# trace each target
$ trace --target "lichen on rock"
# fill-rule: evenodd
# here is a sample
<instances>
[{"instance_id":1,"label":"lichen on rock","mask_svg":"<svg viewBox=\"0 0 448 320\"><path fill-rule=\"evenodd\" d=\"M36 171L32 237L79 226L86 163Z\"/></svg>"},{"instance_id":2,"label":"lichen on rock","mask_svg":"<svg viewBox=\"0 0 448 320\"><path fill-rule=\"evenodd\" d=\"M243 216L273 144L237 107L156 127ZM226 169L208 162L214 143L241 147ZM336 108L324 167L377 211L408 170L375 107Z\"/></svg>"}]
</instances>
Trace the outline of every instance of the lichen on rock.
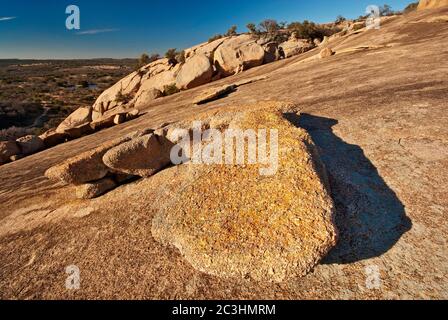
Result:
<instances>
[{"instance_id":1,"label":"lichen on rock","mask_svg":"<svg viewBox=\"0 0 448 320\"><path fill-rule=\"evenodd\" d=\"M244 108L248 110L233 119L229 126L244 129L277 129L279 133L279 165L277 173L271 176L260 175L259 170L262 164L232 165L202 165L186 164L178 167L176 175L180 182L172 198L164 200L158 213L153 220L152 233L155 239L166 245L172 245L178 248L188 262L202 272L221 277L248 277L256 280L279 282L305 275L321 260L336 243L336 228L333 222L334 206L328 190L325 170L310 137L304 129L296 128L286 120L278 110L285 105L275 103L262 103L263 108Z\"/></svg>"}]
</instances>

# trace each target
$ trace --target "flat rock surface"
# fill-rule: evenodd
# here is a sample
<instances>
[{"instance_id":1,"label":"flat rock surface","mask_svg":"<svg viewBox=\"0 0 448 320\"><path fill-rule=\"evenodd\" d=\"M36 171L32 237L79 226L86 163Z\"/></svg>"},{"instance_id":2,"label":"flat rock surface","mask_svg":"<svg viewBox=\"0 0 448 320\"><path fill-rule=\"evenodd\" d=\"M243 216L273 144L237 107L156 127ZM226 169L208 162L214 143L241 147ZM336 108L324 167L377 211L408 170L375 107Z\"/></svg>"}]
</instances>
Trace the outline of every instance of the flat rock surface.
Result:
<instances>
[{"instance_id":1,"label":"flat rock surface","mask_svg":"<svg viewBox=\"0 0 448 320\"><path fill-rule=\"evenodd\" d=\"M319 54L321 48L316 48L302 55L255 68L229 78L152 102L143 110L146 114L135 120L56 147L0 167L0 298L65 298L76 299L99 298L186 299L309 299L448 298L448 249L446 237L448 233L448 162L447 67L443 62L448 60L448 24L424 21L448 13L447 9L420 11L388 20L378 29L332 40L328 45L336 52L367 45L373 49L338 54L329 59L304 60ZM336 210L336 224L340 232L340 241L314 272L296 280L273 284L269 282L240 279L223 279L197 271L185 260L177 249L170 249L154 240L151 233L152 222L160 196L175 196L176 185L161 192L159 185L168 179L175 179L177 173L170 169L154 176L120 187L97 199L87 201L73 200L73 188L47 180L43 174L48 168L103 143L140 129L174 122L207 110L225 110L228 106L247 105L261 100L290 101L300 106L302 117L291 116L290 120L305 128L317 146L327 170ZM198 106L191 103L194 98L205 89L268 74L268 79L243 86L222 99ZM81 290L66 291L66 266L76 264L81 270ZM370 270L377 270L381 281L376 289L369 286Z\"/></svg>"}]
</instances>

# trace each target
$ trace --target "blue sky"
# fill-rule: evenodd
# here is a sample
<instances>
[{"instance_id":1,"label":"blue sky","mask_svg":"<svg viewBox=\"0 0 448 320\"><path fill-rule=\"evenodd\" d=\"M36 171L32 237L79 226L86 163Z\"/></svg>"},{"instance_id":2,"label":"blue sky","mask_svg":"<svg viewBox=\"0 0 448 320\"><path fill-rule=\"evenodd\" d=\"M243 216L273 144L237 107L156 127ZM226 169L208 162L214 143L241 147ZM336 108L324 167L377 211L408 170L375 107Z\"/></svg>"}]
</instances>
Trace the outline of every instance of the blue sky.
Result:
<instances>
[{"instance_id":1,"label":"blue sky","mask_svg":"<svg viewBox=\"0 0 448 320\"><path fill-rule=\"evenodd\" d=\"M349 18L354 18L364 14L366 7L371 4L382 5L387 2L395 10L402 9L413 0L386 0L377 3L373 0L244 0L207 1L201 0L174 0L170 1L150 0L70 0L0 0L0 58L54 58L135 57L144 52L156 52L163 53L169 48L186 48L205 41L214 34L223 33L232 25L237 25L241 32L246 31L245 25L249 22L257 23L264 19L271 18L280 21L301 21L305 19L321 22L333 21L339 13ZM68 16L65 12L67 5L77 5L80 9L81 30L66 30L65 21Z\"/></svg>"}]
</instances>

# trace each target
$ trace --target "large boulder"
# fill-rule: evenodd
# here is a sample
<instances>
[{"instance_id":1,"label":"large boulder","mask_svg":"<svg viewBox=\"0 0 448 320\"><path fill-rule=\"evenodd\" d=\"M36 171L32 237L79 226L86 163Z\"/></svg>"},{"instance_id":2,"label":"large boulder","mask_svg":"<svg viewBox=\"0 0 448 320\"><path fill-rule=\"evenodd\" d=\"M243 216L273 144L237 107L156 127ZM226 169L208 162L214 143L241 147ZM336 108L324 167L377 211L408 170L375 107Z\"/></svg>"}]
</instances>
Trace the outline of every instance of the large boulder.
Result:
<instances>
[{"instance_id":1,"label":"large boulder","mask_svg":"<svg viewBox=\"0 0 448 320\"><path fill-rule=\"evenodd\" d=\"M215 65L220 72L222 76L229 76L247 69L261 65L262 65L265 57L265 52L262 46L258 44L253 36L247 34L230 38L223 42L217 49L214 54L214 61Z\"/></svg>"},{"instance_id":2,"label":"large boulder","mask_svg":"<svg viewBox=\"0 0 448 320\"><path fill-rule=\"evenodd\" d=\"M120 95L124 97L131 95L139 88L142 76L139 72L134 72L124 78L105 91L100 95L96 101L93 106L92 120L95 120L102 116L105 112L123 104L123 102L116 98Z\"/></svg>"},{"instance_id":3,"label":"large boulder","mask_svg":"<svg viewBox=\"0 0 448 320\"><path fill-rule=\"evenodd\" d=\"M181 67L180 71L177 76L176 80L176 84L177 88L182 89L189 89L208 83L212 80L213 72L213 67L209 59L206 55L202 54L198 54L187 60L185 64Z\"/></svg>"},{"instance_id":4,"label":"large boulder","mask_svg":"<svg viewBox=\"0 0 448 320\"><path fill-rule=\"evenodd\" d=\"M45 148L51 148L55 146L65 142L70 136L66 133L60 133L55 130L57 129L50 129L39 136L40 139L44 142Z\"/></svg>"},{"instance_id":5,"label":"large boulder","mask_svg":"<svg viewBox=\"0 0 448 320\"><path fill-rule=\"evenodd\" d=\"M204 43L198 45L185 50L185 54L186 58L189 58L195 55L198 55L202 54L208 57L209 58L213 58L214 53L219 46L226 40L228 39L228 37L224 37L210 42Z\"/></svg>"},{"instance_id":6,"label":"large boulder","mask_svg":"<svg viewBox=\"0 0 448 320\"><path fill-rule=\"evenodd\" d=\"M69 129L83 125L92 121L92 108L90 107L81 107L76 110L71 114L57 127L56 132L59 133L64 133Z\"/></svg>"},{"instance_id":7,"label":"large boulder","mask_svg":"<svg viewBox=\"0 0 448 320\"><path fill-rule=\"evenodd\" d=\"M279 132L277 145L278 149L278 170L271 175L260 175L261 170L266 164L245 162L241 165L216 164L206 165L187 164L165 170L156 178L163 195L157 203L158 212L153 219L152 232L155 239L163 244L175 246L190 264L198 270L215 276L249 278L257 280L278 282L292 280L311 271L315 266L335 245L337 232L333 221L334 207L330 194L325 171L313 141L305 130L291 125L276 109L282 105L266 103L264 107L273 107L274 110L264 109L235 114L229 128L250 129L267 129L276 128ZM268 148L269 157L275 150L272 146ZM252 105L242 110L255 109Z\"/></svg>"},{"instance_id":8,"label":"large boulder","mask_svg":"<svg viewBox=\"0 0 448 320\"><path fill-rule=\"evenodd\" d=\"M16 155L20 154L21 151L18 145L15 141L0 141L0 165L6 163L10 161L10 157Z\"/></svg>"},{"instance_id":9,"label":"large boulder","mask_svg":"<svg viewBox=\"0 0 448 320\"><path fill-rule=\"evenodd\" d=\"M154 100L163 96L163 95L162 91L154 88L150 88L148 89L144 89L138 92L135 97L133 101L134 108L139 109L143 108L144 107L150 102Z\"/></svg>"},{"instance_id":10,"label":"large boulder","mask_svg":"<svg viewBox=\"0 0 448 320\"><path fill-rule=\"evenodd\" d=\"M91 125L91 123L86 123L75 127L69 128L67 128L64 132L68 137L69 139L74 140L72 139L77 139L83 136L93 133L94 130L93 129Z\"/></svg>"},{"instance_id":11,"label":"large boulder","mask_svg":"<svg viewBox=\"0 0 448 320\"><path fill-rule=\"evenodd\" d=\"M92 150L83 153L67 160L61 164L52 167L45 172L45 176L49 179L58 182L63 182L69 184L81 185L85 183L102 179L109 173L109 168L103 163L102 158L107 151L114 147L132 139L132 134L112 141L104 144Z\"/></svg>"},{"instance_id":12,"label":"large boulder","mask_svg":"<svg viewBox=\"0 0 448 320\"><path fill-rule=\"evenodd\" d=\"M265 57L263 63L265 64L273 62L279 60L281 57L281 55L279 51L279 46L277 42L269 42L265 44L263 44L263 48L265 51Z\"/></svg>"},{"instance_id":13,"label":"large boulder","mask_svg":"<svg viewBox=\"0 0 448 320\"><path fill-rule=\"evenodd\" d=\"M421 10L430 9L439 8L443 7L448 6L448 0L420 0L418 5L417 10Z\"/></svg>"},{"instance_id":14,"label":"large boulder","mask_svg":"<svg viewBox=\"0 0 448 320\"><path fill-rule=\"evenodd\" d=\"M42 139L39 137L35 135L27 135L29 136L22 137L16 140L17 143L23 155L30 155L38 152L44 149L45 149L45 145Z\"/></svg>"},{"instance_id":15,"label":"large boulder","mask_svg":"<svg viewBox=\"0 0 448 320\"><path fill-rule=\"evenodd\" d=\"M96 120L103 116L104 113L108 111L119 107L128 106L135 103L136 97L141 96L143 92L154 88L163 91L164 86L175 83L176 75L179 67L171 65L168 59L160 59L143 67L127 76L102 93L93 105L92 120ZM145 99L138 102L140 103L144 103Z\"/></svg>"},{"instance_id":16,"label":"large boulder","mask_svg":"<svg viewBox=\"0 0 448 320\"><path fill-rule=\"evenodd\" d=\"M154 134L149 134L132 140L119 145L109 150L103 157L103 163L113 171L143 177L150 177L158 171L171 163L170 158L170 152L173 145L168 139Z\"/></svg>"},{"instance_id":17,"label":"large boulder","mask_svg":"<svg viewBox=\"0 0 448 320\"><path fill-rule=\"evenodd\" d=\"M289 40L280 44L279 47L283 50L285 58L288 58L305 52L310 50L314 48L314 44L310 41L303 39L298 39L291 37Z\"/></svg>"}]
</instances>

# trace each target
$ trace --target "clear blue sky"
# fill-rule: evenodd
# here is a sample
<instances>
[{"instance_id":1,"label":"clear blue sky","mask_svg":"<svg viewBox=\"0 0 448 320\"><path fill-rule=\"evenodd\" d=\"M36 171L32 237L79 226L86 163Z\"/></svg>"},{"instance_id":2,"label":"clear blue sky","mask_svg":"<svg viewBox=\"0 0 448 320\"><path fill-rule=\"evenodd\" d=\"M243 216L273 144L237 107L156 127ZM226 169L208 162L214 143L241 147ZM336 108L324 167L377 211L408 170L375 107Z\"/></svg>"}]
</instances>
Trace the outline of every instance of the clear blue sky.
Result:
<instances>
[{"instance_id":1,"label":"clear blue sky","mask_svg":"<svg viewBox=\"0 0 448 320\"><path fill-rule=\"evenodd\" d=\"M348 18L354 18L364 14L368 4L382 5L387 2L395 10L402 9L413 0L385 0L377 3L373 0L235 0L214 1L194 0L88 0L0 0L0 58L58 58L135 57L144 52L156 52L163 53L170 47L185 48L205 41L214 34L223 33L232 25L237 25L240 32L246 31L245 25L249 22L257 23L263 19L270 18L280 21L300 21L305 19L321 22L333 21L339 13ZM79 6L81 14L81 31L65 29L65 8L72 3Z\"/></svg>"}]
</instances>

